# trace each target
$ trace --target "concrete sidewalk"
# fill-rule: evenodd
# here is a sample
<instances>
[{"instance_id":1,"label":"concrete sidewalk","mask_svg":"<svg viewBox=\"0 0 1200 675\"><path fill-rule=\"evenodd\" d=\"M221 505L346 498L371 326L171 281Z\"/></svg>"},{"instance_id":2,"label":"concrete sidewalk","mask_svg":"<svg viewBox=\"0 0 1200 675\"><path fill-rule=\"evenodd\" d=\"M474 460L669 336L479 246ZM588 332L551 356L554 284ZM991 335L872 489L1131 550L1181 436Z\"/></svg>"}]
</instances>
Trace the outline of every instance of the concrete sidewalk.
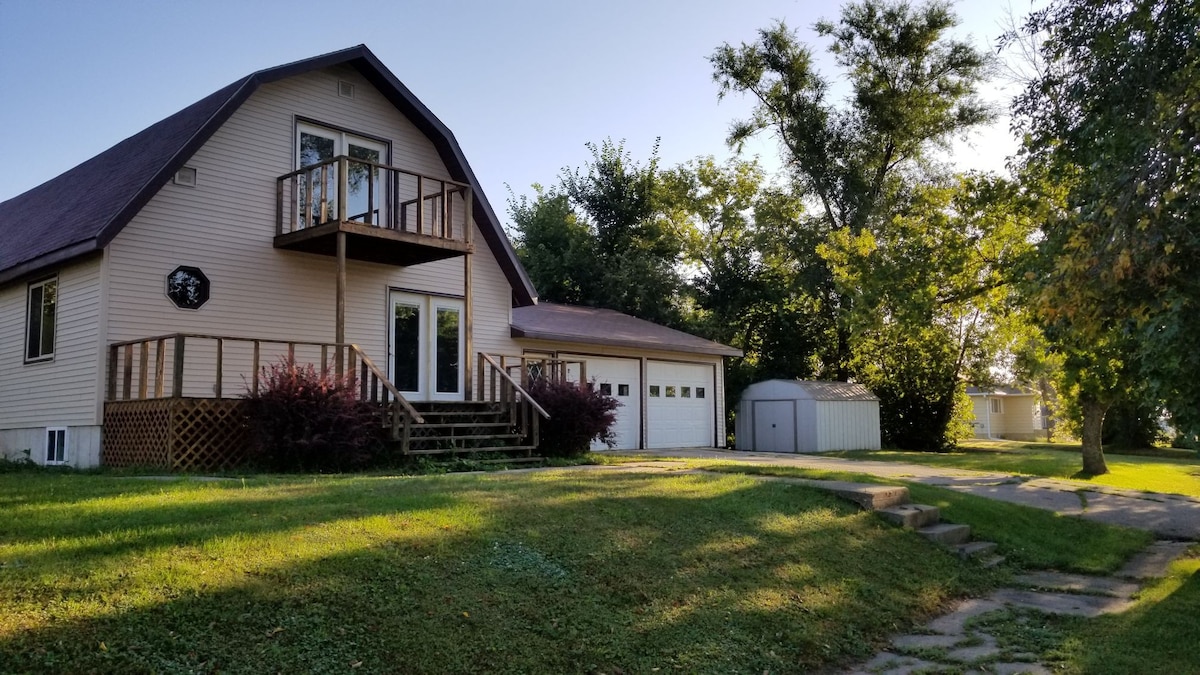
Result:
<instances>
[{"instance_id":1,"label":"concrete sidewalk","mask_svg":"<svg viewBox=\"0 0 1200 675\"><path fill-rule=\"evenodd\" d=\"M1076 481L983 472L941 467L807 455L744 452L688 448L637 451L639 455L720 460L754 465L787 466L819 470L852 472L933 485L988 498L1025 505L1105 523L1125 526L1152 531L1162 538L1200 540L1200 499L1170 494L1126 490Z\"/></svg>"}]
</instances>

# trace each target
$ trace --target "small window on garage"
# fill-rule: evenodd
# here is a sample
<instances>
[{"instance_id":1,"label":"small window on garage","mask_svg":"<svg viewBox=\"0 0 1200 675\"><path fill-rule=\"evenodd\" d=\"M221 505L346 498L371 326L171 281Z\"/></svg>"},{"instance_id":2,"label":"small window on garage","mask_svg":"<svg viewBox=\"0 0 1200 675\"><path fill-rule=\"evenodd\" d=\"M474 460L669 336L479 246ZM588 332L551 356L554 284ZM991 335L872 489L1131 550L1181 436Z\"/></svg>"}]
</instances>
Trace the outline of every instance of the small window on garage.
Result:
<instances>
[{"instance_id":1,"label":"small window on garage","mask_svg":"<svg viewBox=\"0 0 1200 675\"><path fill-rule=\"evenodd\" d=\"M674 386L666 386L666 397L676 397L677 388Z\"/></svg>"},{"instance_id":2,"label":"small window on garage","mask_svg":"<svg viewBox=\"0 0 1200 675\"><path fill-rule=\"evenodd\" d=\"M630 388L628 384L618 384L618 396L629 396Z\"/></svg>"},{"instance_id":3,"label":"small window on garage","mask_svg":"<svg viewBox=\"0 0 1200 675\"><path fill-rule=\"evenodd\" d=\"M991 413L998 414L1003 414L1003 404L1001 399L995 398L990 399L991 409Z\"/></svg>"},{"instance_id":4,"label":"small window on garage","mask_svg":"<svg viewBox=\"0 0 1200 675\"><path fill-rule=\"evenodd\" d=\"M705 398L705 387L696 387L696 398L702 399Z\"/></svg>"},{"instance_id":5,"label":"small window on garage","mask_svg":"<svg viewBox=\"0 0 1200 675\"><path fill-rule=\"evenodd\" d=\"M681 398L691 398L691 387L687 386L681 386Z\"/></svg>"},{"instance_id":6,"label":"small window on garage","mask_svg":"<svg viewBox=\"0 0 1200 675\"><path fill-rule=\"evenodd\" d=\"M602 394L610 396L612 395L612 385L609 383L600 383L600 390Z\"/></svg>"},{"instance_id":7,"label":"small window on garage","mask_svg":"<svg viewBox=\"0 0 1200 675\"><path fill-rule=\"evenodd\" d=\"M660 397L660 387L657 385L650 385L649 388L649 397Z\"/></svg>"}]
</instances>

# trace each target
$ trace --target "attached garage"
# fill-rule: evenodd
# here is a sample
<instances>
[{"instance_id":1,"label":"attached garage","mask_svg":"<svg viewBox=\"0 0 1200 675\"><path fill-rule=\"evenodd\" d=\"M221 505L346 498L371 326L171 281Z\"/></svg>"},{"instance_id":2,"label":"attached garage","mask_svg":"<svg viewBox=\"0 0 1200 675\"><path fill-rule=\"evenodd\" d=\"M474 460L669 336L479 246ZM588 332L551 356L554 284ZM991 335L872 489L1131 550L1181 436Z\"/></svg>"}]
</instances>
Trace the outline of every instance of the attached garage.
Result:
<instances>
[{"instance_id":1,"label":"attached garage","mask_svg":"<svg viewBox=\"0 0 1200 675\"><path fill-rule=\"evenodd\" d=\"M546 303L512 309L511 337L523 347L525 353L586 362L586 377L620 401L616 429L618 449L724 446L724 357L742 355L740 350L611 310ZM568 364L568 377L578 376Z\"/></svg>"},{"instance_id":2,"label":"attached garage","mask_svg":"<svg viewBox=\"0 0 1200 675\"><path fill-rule=\"evenodd\" d=\"M841 382L770 380L746 387L739 404L736 425L737 448L741 450L794 453L812 453L842 450L879 449L881 442L878 398L862 385Z\"/></svg>"}]
</instances>

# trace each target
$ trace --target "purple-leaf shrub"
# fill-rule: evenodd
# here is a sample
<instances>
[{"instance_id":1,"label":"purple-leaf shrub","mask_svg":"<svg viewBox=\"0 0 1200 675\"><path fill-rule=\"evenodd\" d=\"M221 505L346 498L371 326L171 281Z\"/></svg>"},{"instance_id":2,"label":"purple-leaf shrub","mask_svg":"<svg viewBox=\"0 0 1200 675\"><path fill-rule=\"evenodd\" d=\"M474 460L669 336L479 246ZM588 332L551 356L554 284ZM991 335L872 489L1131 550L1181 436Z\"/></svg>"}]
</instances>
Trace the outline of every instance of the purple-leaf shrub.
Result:
<instances>
[{"instance_id":1,"label":"purple-leaf shrub","mask_svg":"<svg viewBox=\"0 0 1200 675\"><path fill-rule=\"evenodd\" d=\"M616 419L616 409L622 404L613 397L602 393L596 387L582 388L572 382L552 381L546 378L540 378L532 382L528 390L530 394L549 414L551 418L540 420L540 438L538 452L545 457L570 457L582 455L588 451L594 439L613 447L616 441L613 429Z\"/></svg>"},{"instance_id":2,"label":"purple-leaf shrub","mask_svg":"<svg viewBox=\"0 0 1200 675\"><path fill-rule=\"evenodd\" d=\"M278 362L264 367L260 370L258 392L246 394L248 419L251 435L250 459L265 469L275 471L341 471L362 468L377 457L381 448L381 427L376 407L357 398L354 375L337 378L333 373L321 373L311 364L299 365L292 359L285 357Z\"/></svg>"}]
</instances>

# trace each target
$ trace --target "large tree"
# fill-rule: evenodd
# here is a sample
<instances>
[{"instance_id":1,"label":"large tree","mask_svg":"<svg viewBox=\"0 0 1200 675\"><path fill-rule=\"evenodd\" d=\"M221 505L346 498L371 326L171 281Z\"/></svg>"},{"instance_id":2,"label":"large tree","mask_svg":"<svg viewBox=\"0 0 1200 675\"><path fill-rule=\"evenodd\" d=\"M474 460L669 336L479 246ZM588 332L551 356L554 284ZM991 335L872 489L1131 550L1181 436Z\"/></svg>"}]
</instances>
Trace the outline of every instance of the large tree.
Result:
<instances>
[{"instance_id":1,"label":"large tree","mask_svg":"<svg viewBox=\"0 0 1200 675\"><path fill-rule=\"evenodd\" d=\"M1170 0L1061 0L1029 17L1024 30L1045 36L1040 49L1041 69L1014 106L1019 130L1024 131L1026 171L1052 178L1066 189L1066 207L1046 222L1042 248L1047 259L1040 297L1044 320L1066 353L1066 368L1081 382L1084 423L1084 470L1094 474L1106 471L1100 442L1103 414L1134 381L1144 383L1152 397L1166 401L1177 422L1190 431L1200 425L1200 354L1194 338L1200 330L1200 165L1200 4Z\"/></svg>"},{"instance_id":2,"label":"large tree","mask_svg":"<svg viewBox=\"0 0 1200 675\"><path fill-rule=\"evenodd\" d=\"M796 226L807 235L794 238L796 259L807 260L818 250L820 266L807 276L806 297L813 297L831 328L830 337L814 349L818 375L830 378L868 380L884 393L885 432L892 442L923 448L944 447L962 359L958 357L964 324L951 318L933 322L934 307L922 308L925 320L897 320L894 312L906 309L903 303L888 305L863 282L878 278L877 270L882 263L894 277L913 277L942 257L954 261L961 252L911 245L923 236L915 230L933 222L914 217L908 209L921 189L946 182L931 165L932 151L992 116L974 92L987 72L988 59L973 47L949 36L957 20L946 3L933 2L917 7L899 2L867 1L846 5L838 22L818 22L815 32L826 39L850 91L845 100L832 100L830 80L816 70L812 50L781 22L761 31L756 42L719 48L711 58L721 95L744 93L757 100L750 118L734 124L728 141L736 147L752 135L767 132L778 141L798 199L809 205ZM921 424L932 424L932 433L915 433Z\"/></svg>"},{"instance_id":3,"label":"large tree","mask_svg":"<svg viewBox=\"0 0 1200 675\"><path fill-rule=\"evenodd\" d=\"M583 168L564 172L558 185L548 189L537 188L535 199L513 198L509 204L517 252L544 300L605 307L667 325L682 324L681 292L684 284L678 267L683 251L683 238L670 221L663 202L661 173L657 167L657 148L646 165L634 161L622 144L605 141L598 146L589 144L593 157Z\"/></svg>"}]
</instances>

